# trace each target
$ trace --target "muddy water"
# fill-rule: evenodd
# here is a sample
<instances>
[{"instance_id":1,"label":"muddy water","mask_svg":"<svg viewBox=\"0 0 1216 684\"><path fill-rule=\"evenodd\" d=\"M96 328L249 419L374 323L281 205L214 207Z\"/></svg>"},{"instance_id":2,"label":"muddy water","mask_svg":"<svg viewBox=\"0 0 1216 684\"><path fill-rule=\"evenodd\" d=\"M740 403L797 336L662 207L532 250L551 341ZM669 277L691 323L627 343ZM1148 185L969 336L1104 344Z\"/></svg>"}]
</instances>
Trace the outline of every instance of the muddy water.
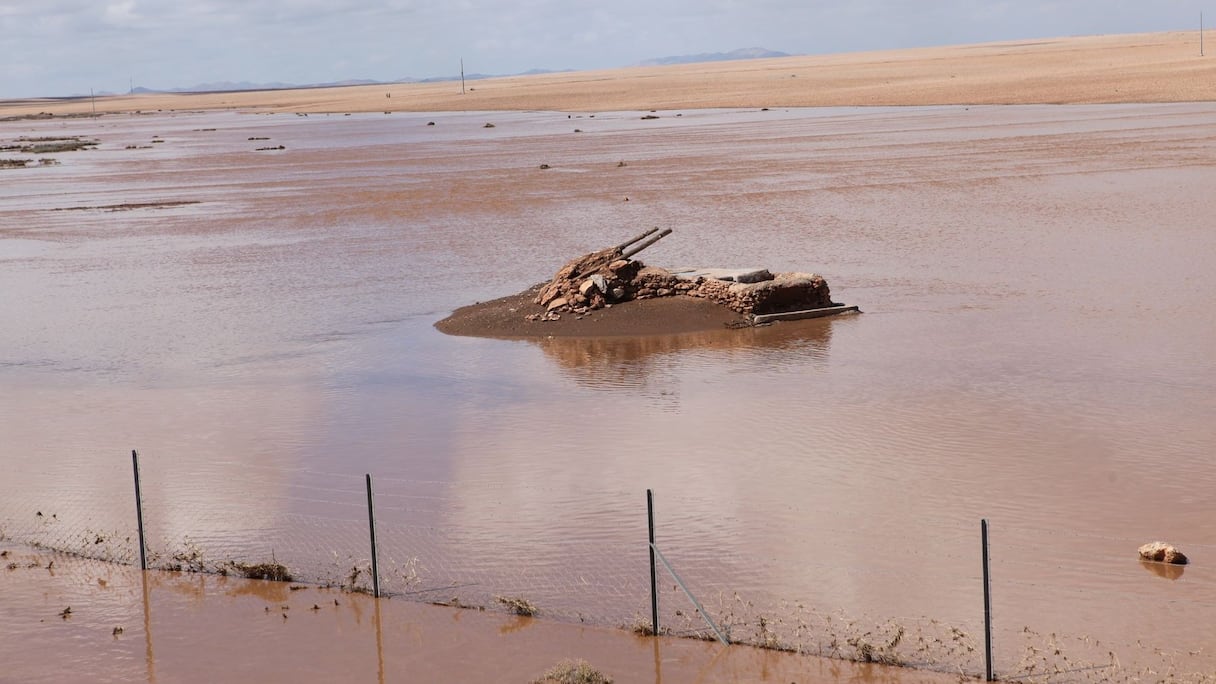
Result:
<instances>
[{"instance_id":1,"label":"muddy water","mask_svg":"<svg viewBox=\"0 0 1216 684\"><path fill-rule=\"evenodd\" d=\"M151 544L165 557L189 547L211 560L273 556L322 580L366 559L363 473L378 478L378 520L403 592L492 603L494 594L526 595L560 619L615 625L647 611L644 489L655 488L660 546L708 607L744 635L760 616L784 620L783 640L814 642L841 621L935 629L934 620L980 634L979 518L990 519L998 668L1021 673L1053 632L1095 651L1076 662L1151 663L1166 649L1188 671L1216 668L1204 647L1216 642L1216 533L1212 532L1216 398L1215 249L1216 107L1201 105L664 112L654 121L632 112L570 118L556 113L315 116L168 113L89 120L3 123L2 136L86 135L101 140L98 150L55 154L61 165L3 172L0 185L0 530L67 547L98 536L131 559L130 449L142 454ZM642 339L504 341L445 337L430 326L455 307L517 291L546 277L570 256L602 247L656 225L676 232L642 256L659 265L761 266L823 273L838 301L861 306L864 315L757 329ZM1135 561L1136 546L1161 537L1178 544L1196 561L1177 577ZM667 586L663 606L676 625L692 608Z\"/></svg>"},{"instance_id":2,"label":"muddy water","mask_svg":"<svg viewBox=\"0 0 1216 684\"><path fill-rule=\"evenodd\" d=\"M653 639L606 627L573 626L524 617L390 600L308 586L196 574L152 572L143 577L137 569L49 553L11 549L5 560L20 565L8 573L0 602L12 631L56 646L54 668L34 652L0 650L6 656L0 681L26 683L77 681L104 682L325 681L530 682L562 661L581 659L616 681L697 682L900 682L906 671L688 639ZM916 681L949 682L956 679L919 673Z\"/></svg>"}]
</instances>

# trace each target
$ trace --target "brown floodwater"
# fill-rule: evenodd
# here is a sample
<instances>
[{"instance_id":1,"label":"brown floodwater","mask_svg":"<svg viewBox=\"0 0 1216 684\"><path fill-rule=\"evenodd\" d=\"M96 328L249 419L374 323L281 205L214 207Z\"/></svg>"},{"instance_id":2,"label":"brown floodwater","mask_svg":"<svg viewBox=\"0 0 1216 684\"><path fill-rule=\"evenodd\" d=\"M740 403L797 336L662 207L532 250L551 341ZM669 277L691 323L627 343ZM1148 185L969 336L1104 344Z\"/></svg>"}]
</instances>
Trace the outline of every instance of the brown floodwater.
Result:
<instances>
[{"instance_id":1,"label":"brown floodwater","mask_svg":"<svg viewBox=\"0 0 1216 684\"><path fill-rule=\"evenodd\" d=\"M374 476L382 574L388 590L405 597L497 607L494 596L526 596L549 620L617 627L649 614L645 489L654 488L658 545L707 610L743 639L774 638L811 652L855 656L859 636L879 643L905 632L901 662L981 673L982 609L979 519L990 520L996 671L1009 677L1055 667L1084 682L1110 678L1113 658L1127 671L1216 672L1216 498L1216 279L1216 195L1216 104L705 111L571 115L541 112L302 116L183 112L0 124L0 140L77 134L101 141L97 149L52 154L60 164L0 171L0 536L130 562L136 559L130 450L139 449L149 546L156 564L278 560L312 583L338 583L368 560L365 473ZM675 231L640 257L659 266L755 266L822 273L838 301L862 307L864 315L667 337L504 341L443 336L431 326L456 307L516 292L545 278L572 256L616 243L654 225ZM1179 545L1194 561L1180 574L1137 562L1136 547L1159 538ZM700 628L693 605L667 580L662 581L663 622L682 632ZM27 658L57 647L0 615L4 647ZM105 667L103 653L64 658L62 668Z\"/></svg>"},{"instance_id":2,"label":"brown floodwater","mask_svg":"<svg viewBox=\"0 0 1216 684\"><path fill-rule=\"evenodd\" d=\"M6 642L1 644L0 682L182 682L250 681L265 682L530 682L562 662L583 660L615 681L678 684L823 682L893 684L908 681L947 683L958 679L869 664L856 664L759 648L725 646L700 640L644 637L614 628L562 624L521 616L385 599L302 585L199 574L152 572L50 552L23 550L0 544L6 562L19 565L6 573L0 604L5 610ZM38 648L11 648L13 633Z\"/></svg>"}]
</instances>

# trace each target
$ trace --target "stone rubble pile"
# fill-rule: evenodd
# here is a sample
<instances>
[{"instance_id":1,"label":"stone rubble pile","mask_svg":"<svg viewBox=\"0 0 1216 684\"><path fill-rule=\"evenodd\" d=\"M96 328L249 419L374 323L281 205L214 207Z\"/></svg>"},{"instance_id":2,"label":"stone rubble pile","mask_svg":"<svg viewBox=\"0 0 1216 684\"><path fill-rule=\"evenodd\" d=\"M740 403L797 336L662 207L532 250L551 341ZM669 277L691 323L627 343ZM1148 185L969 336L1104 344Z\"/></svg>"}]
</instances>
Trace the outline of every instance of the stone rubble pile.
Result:
<instances>
[{"instance_id":1,"label":"stone rubble pile","mask_svg":"<svg viewBox=\"0 0 1216 684\"><path fill-rule=\"evenodd\" d=\"M619 246L584 255L568 263L559 270L551 281L542 286L534 301L545 308L545 312L527 315L528 321L558 321L563 313L586 315L593 311L630 301L683 295L711 300L741 314L750 315L798 311L834 306L827 283L820 275L806 273L771 273L765 269L716 270L712 269L689 269L674 271L646 265L638 260L627 258Z\"/></svg>"}]
</instances>

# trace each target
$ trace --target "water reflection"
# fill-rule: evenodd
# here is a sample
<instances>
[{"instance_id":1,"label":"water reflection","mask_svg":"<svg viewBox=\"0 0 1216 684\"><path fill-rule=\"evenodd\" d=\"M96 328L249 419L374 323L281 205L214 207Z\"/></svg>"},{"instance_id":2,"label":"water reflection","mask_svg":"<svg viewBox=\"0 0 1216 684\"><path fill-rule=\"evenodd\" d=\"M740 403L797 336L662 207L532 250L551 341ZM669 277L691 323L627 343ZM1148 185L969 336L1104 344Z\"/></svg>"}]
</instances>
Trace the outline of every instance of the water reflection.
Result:
<instances>
[{"instance_id":1,"label":"water reflection","mask_svg":"<svg viewBox=\"0 0 1216 684\"><path fill-rule=\"evenodd\" d=\"M531 339L558 368L564 376L590 388L642 388L662 375L665 362L672 357L694 355L707 363L731 363L733 369L759 362L770 370L775 366L826 366L834 319L809 321L792 321L750 328L716 330L688 333L631 337L594 337L590 338L548 337Z\"/></svg>"},{"instance_id":2,"label":"water reflection","mask_svg":"<svg viewBox=\"0 0 1216 684\"><path fill-rule=\"evenodd\" d=\"M149 573L145 571L140 571L140 579L142 591L143 625L145 640L145 660L147 680L149 684L153 684L157 681L156 676L155 661L151 621L151 606L149 580Z\"/></svg>"},{"instance_id":3,"label":"water reflection","mask_svg":"<svg viewBox=\"0 0 1216 684\"><path fill-rule=\"evenodd\" d=\"M1177 580L1181 578L1185 570L1185 566L1173 564L1141 560L1140 562L1141 566L1151 573L1159 577L1169 580Z\"/></svg>"}]
</instances>

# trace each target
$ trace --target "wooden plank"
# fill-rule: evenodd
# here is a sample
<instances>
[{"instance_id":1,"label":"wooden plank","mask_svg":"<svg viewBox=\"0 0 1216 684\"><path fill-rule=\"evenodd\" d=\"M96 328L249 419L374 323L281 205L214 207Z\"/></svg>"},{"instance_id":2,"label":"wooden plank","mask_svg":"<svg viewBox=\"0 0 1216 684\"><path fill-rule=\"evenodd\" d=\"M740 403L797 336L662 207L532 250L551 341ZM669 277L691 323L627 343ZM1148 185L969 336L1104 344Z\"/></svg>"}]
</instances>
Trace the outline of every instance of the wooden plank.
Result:
<instances>
[{"instance_id":1,"label":"wooden plank","mask_svg":"<svg viewBox=\"0 0 1216 684\"><path fill-rule=\"evenodd\" d=\"M830 316L846 313L860 313L858 306L847 306L841 305L837 306L805 310L767 314L753 315L753 324L759 324L778 321L809 319Z\"/></svg>"}]
</instances>

